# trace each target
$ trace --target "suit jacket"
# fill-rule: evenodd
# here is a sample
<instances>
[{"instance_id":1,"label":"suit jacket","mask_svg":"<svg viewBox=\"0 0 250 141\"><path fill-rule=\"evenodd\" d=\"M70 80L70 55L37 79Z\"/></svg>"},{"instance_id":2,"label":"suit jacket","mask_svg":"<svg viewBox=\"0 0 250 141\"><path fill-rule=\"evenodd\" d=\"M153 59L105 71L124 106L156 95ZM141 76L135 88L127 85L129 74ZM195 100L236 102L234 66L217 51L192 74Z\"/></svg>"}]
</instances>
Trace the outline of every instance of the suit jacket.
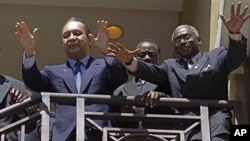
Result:
<instances>
[{"instance_id":1,"label":"suit jacket","mask_svg":"<svg viewBox=\"0 0 250 141\"><path fill-rule=\"evenodd\" d=\"M246 48L247 40L244 36L241 41L235 41L230 38L228 48L224 47L219 47L212 50L208 52L202 52L197 61L189 71L186 64L183 59L170 59L166 60L159 66L148 64L138 61L137 70L134 74L137 77L148 81L163 87L163 89L165 85L170 85L171 91L173 97L182 98L203 99L226 100L228 99L228 74L240 66L246 57ZM221 112L221 115L215 112L211 115L210 119L211 123L211 129L216 130L213 125L219 126L216 132L212 132L212 136L217 134L224 133L228 133L229 125L228 120L230 117L229 113L225 112Z\"/></svg>"},{"instance_id":2,"label":"suit jacket","mask_svg":"<svg viewBox=\"0 0 250 141\"><path fill-rule=\"evenodd\" d=\"M140 91L137 87L137 83L135 78L134 78L129 82L127 83L122 85L114 91L114 96L135 96L142 95L146 92L151 91L159 91L163 92L163 89L154 84L147 82L144 83L142 88ZM162 127L158 124L147 122L142 123L142 126L140 122L136 122L120 121L116 121L118 122L114 122L114 126L124 127L129 128L150 128L161 128L167 127L165 125ZM159 107L151 108L148 107L144 108L140 107L136 107L135 112L137 114L162 114L172 112L172 110L168 109L164 109ZM170 92L170 89L165 87L164 93L166 94L165 96L167 97ZM120 109L121 108L119 105L118 107L114 107L113 111L117 112L121 112Z\"/></svg>"},{"instance_id":3,"label":"suit jacket","mask_svg":"<svg viewBox=\"0 0 250 141\"><path fill-rule=\"evenodd\" d=\"M80 88L81 93L86 94L97 94L112 95L114 90L119 86L125 82L126 82L128 77L126 69L122 63L110 57L105 57L105 59L96 59L91 56L87 64L86 69L82 77L81 90ZM46 92L69 93L78 93L76 87L73 73L69 63L67 61L65 64L52 66L47 66L41 71L38 70L36 63L28 70L23 69L23 79L26 85L35 91L40 92ZM71 133L75 127L76 121L76 110L75 106L71 105L67 105L60 103L56 103L55 120L53 125L52 136L52 141L62 141L67 140ZM90 104L85 107L85 111L101 112L105 112L109 111L109 105ZM101 126L110 126L110 122L103 120L96 120L97 124Z\"/></svg>"},{"instance_id":4,"label":"suit jacket","mask_svg":"<svg viewBox=\"0 0 250 141\"><path fill-rule=\"evenodd\" d=\"M20 91L22 92L20 93L27 95L27 93L25 85L20 81L8 76L4 75L0 75L0 110L1 110L6 107L10 106L9 103L10 98L9 93L10 88L14 88ZM11 116L5 117L1 119L0 120L0 128L1 128L9 124L14 122L19 119L17 115L13 115ZM10 132L12 133L7 134L5 140L8 141L16 141L18 140L17 136L14 132Z\"/></svg>"}]
</instances>

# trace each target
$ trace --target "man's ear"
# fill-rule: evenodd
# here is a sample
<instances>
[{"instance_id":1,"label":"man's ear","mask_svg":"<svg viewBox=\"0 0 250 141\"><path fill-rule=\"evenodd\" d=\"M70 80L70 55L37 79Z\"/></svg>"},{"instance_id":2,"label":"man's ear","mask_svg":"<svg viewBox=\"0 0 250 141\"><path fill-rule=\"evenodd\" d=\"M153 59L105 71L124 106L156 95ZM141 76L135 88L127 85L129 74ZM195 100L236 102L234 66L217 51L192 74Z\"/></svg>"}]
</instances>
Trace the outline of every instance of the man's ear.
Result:
<instances>
[{"instance_id":1,"label":"man's ear","mask_svg":"<svg viewBox=\"0 0 250 141\"><path fill-rule=\"evenodd\" d=\"M197 37L198 43L200 46L202 42L202 41L200 37Z\"/></svg>"}]
</instances>

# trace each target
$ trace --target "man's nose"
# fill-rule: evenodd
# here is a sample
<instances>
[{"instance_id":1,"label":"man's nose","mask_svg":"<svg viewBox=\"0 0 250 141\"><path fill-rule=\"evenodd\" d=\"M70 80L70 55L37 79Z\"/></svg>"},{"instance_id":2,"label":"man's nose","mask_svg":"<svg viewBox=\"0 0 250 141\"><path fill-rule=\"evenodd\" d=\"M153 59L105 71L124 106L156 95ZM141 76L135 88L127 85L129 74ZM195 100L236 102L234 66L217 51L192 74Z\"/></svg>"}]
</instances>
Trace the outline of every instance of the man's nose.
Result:
<instances>
[{"instance_id":1,"label":"man's nose","mask_svg":"<svg viewBox=\"0 0 250 141\"><path fill-rule=\"evenodd\" d=\"M72 33L70 33L69 39L73 40L76 39L75 35Z\"/></svg>"},{"instance_id":2,"label":"man's nose","mask_svg":"<svg viewBox=\"0 0 250 141\"><path fill-rule=\"evenodd\" d=\"M151 59L151 58L147 53L144 58L145 59Z\"/></svg>"}]
</instances>

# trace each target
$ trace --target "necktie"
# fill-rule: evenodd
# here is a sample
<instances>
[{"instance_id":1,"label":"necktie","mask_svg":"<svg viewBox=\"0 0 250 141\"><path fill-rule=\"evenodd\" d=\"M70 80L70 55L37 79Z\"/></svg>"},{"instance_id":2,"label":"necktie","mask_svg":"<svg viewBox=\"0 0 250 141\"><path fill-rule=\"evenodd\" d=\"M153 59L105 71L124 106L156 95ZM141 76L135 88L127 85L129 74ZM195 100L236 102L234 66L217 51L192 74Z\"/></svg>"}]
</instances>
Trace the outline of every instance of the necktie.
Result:
<instances>
[{"instance_id":1,"label":"necktie","mask_svg":"<svg viewBox=\"0 0 250 141\"><path fill-rule=\"evenodd\" d=\"M84 65L80 62L76 62L74 66L74 73L76 77L75 80L76 85L78 93L80 93L81 81L81 77L82 71L81 67Z\"/></svg>"},{"instance_id":2,"label":"necktie","mask_svg":"<svg viewBox=\"0 0 250 141\"><path fill-rule=\"evenodd\" d=\"M140 79L136 82L136 85L137 89L141 91L142 90L145 83L145 81Z\"/></svg>"},{"instance_id":3,"label":"necktie","mask_svg":"<svg viewBox=\"0 0 250 141\"><path fill-rule=\"evenodd\" d=\"M193 65L193 61L190 59L191 60L187 60L188 68L191 69Z\"/></svg>"}]
</instances>

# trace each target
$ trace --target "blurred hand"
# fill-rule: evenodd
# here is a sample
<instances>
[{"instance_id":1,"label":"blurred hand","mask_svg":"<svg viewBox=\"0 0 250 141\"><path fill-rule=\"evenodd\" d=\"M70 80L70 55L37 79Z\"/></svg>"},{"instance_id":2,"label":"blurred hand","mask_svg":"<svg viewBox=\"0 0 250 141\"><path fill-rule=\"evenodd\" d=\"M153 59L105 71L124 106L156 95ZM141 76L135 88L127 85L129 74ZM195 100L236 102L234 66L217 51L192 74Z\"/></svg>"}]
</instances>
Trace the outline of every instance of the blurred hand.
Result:
<instances>
[{"instance_id":1,"label":"blurred hand","mask_svg":"<svg viewBox=\"0 0 250 141\"><path fill-rule=\"evenodd\" d=\"M233 2L231 5L231 17L227 19L223 14L220 14L220 16L225 26L228 30L230 33L235 34L239 34L241 31L241 29L243 25L249 18L249 14L246 14L248 7L249 6L245 6L243 11L241 14L241 2L238 2L237 7L235 12L235 7Z\"/></svg>"},{"instance_id":2,"label":"blurred hand","mask_svg":"<svg viewBox=\"0 0 250 141\"><path fill-rule=\"evenodd\" d=\"M165 94L164 93L155 91L147 91L149 92L145 92L142 96L142 99L141 100L145 102L145 105L150 107L151 108L155 107L157 105L157 101L158 103L160 98L161 97Z\"/></svg>"},{"instance_id":3,"label":"blurred hand","mask_svg":"<svg viewBox=\"0 0 250 141\"><path fill-rule=\"evenodd\" d=\"M24 96L20 91L15 89L16 88L11 88L9 91L10 99L9 104L11 105L16 103L20 103L26 99L27 97L28 96Z\"/></svg>"},{"instance_id":4,"label":"blurred hand","mask_svg":"<svg viewBox=\"0 0 250 141\"><path fill-rule=\"evenodd\" d=\"M126 64L130 64L133 58L134 57L135 57L140 50L140 48L137 48L133 51L131 51L125 48L122 44L118 43L117 44L109 43L108 51L108 53L109 51L108 56L113 57L114 57L122 62L124 62Z\"/></svg>"},{"instance_id":5,"label":"blurred hand","mask_svg":"<svg viewBox=\"0 0 250 141\"><path fill-rule=\"evenodd\" d=\"M107 46L108 48L109 36L108 21L100 20L102 21L98 20L97 23L97 37L93 37L95 36L93 34L89 34L89 38L91 43L92 44L97 47L102 51L102 53L106 54L108 53Z\"/></svg>"},{"instance_id":6,"label":"blurred hand","mask_svg":"<svg viewBox=\"0 0 250 141\"><path fill-rule=\"evenodd\" d=\"M16 30L15 34L20 43L25 50L25 53L27 57L29 57L33 55L35 50L35 45L37 41L38 37L38 28L36 28L34 29L32 35L28 28L25 22L17 22L15 26Z\"/></svg>"},{"instance_id":7,"label":"blurred hand","mask_svg":"<svg viewBox=\"0 0 250 141\"><path fill-rule=\"evenodd\" d=\"M135 111L136 107L134 106L126 105L122 105L121 109L120 109L122 113L135 113Z\"/></svg>"}]
</instances>

